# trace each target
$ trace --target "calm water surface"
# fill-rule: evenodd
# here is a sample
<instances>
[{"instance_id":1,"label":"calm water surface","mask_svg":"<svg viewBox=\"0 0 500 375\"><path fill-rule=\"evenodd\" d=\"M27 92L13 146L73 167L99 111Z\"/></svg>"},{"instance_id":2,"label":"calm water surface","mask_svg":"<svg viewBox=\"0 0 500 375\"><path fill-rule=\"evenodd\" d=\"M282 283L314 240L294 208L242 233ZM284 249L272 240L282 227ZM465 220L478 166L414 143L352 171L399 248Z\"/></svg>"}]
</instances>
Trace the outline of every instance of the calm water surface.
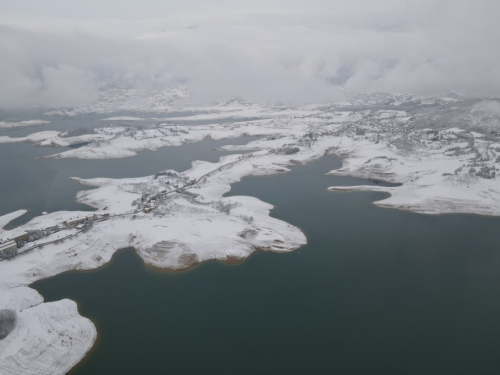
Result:
<instances>
[{"instance_id":1,"label":"calm water surface","mask_svg":"<svg viewBox=\"0 0 500 375\"><path fill-rule=\"evenodd\" d=\"M463 215L429 216L378 208L370 203L385 196L379 193L333 193L326 190L327 186L356 184L358 180L322 175L340 164L336 157L326 157L308 165L294 168L292 173L267 177L247 178L235 185L229 195L251 195L276 205L272 215L302 228L308 237L309 245L289 254L258 253L236 267L210 261L182 274L148 269L131 249L119 251L110 264L97 271L65 273L36 283L34 287L49 301L70 298L77 301L80 313L93 321L98 328L99 339L90 355L72 371L72 375L108 374L363 374L499 374L500 367L500 219Z\"/></svg>"}]
</instances>

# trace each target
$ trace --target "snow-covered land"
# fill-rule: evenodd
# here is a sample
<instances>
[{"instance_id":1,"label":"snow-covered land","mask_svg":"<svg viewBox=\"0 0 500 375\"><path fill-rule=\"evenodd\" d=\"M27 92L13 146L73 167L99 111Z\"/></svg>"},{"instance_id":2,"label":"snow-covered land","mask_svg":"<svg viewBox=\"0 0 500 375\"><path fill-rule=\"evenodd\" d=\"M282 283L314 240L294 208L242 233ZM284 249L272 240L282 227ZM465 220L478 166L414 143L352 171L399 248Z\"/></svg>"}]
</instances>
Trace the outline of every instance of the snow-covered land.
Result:
<instances>
[{"instance_id":1,"label":"snow-covered land","mask_svg":"<svg viewBox=\"0 0 500 375\"><path fill-rule=\"evenodd\" d=\"M0 129L12 129L24 127L34 126L38 126L50 123L50 121L36 119L36 120L13 121L0 121Z\"/></svg>"},{"instance_id":2,"label":"snow-covered land","mask_svg":"<svg viewBox=\"0 0 500 375\"><path fill-rule=\"evenodd\" d=\"M41 132L34 133L24 137L20 137L0 136L0 143L37 143L49 139L57 138L60 132L54 131L45 131Z\"/></svg>"},{"instance_id":3,"label":"snow-covered land","mask_svg":"<svg viewBox=\"0 0 500 375\"><path fill-rule=\"evenodd\" d=\"M0 216L0 236L1 234L2 228L8 224L11 221L23 215L28 211L25 210L20 210L16 211L6 215Z\"/></svg>"},{"instance_id":4,"label":"snow-covered land","mask_svg":"<svg viewBox=\"0 0 500 375\"><path fill-rule=\"evenodd\" d=\"M93 269L105 264L118 249L132 246L146 263L157 267L180 270L208 260L239 262L255 251L287 252L304 245L307 239L299 229L269 216L271 206L253 197L223 197L233 183L245 176L267 175L287 172L291 166L306 163L331 152L343 157L343 167L329 174L360 177L401 183L394 187L366 186L329 188L333 190L375 190L391 193L389 198L376 202L377 205L426 213L468 213L500 215L500 183L496 178L500 161L500 120L475 102L445 97L414 97L406 95L386 95L352 96L344 103L310 105L294 108L284 105L264 105L239 101L231 101L195 108L173 104L184 101L185 91L142 98L143 111L195 113L183 119L221 119L221 123L212 125L182 125L165 122L142 127L101 125L86 134L72 133L44 132L21 138L4 137L0 142L36 142L35 146L56 147L89 142L85 146L53 154L51 158L98 159L132 157L140 150L176 146L208 138L217 139L247 136L262 136L258 140L242 146L224 146L225 150L248 152L223 157L216 163L193 161L191 169L183 172L161 171L152 176L123 179L76 179L79 183L98 187L78 193L77 200L95 208L98 215L110 214L109 219L86 221L84 227L64 226L63 222L87 217L89 212L57 212L35 218L21 227L0 233L1 241L15 237L27 230L35 231L57 226L62 229L48 236L35 236L24 246L32 250L0 262L0 307L18 310L18 327L0 343L0 368L7 374L64 373L81 359L93 344L96 334L93 324L78 314L71 300L45 304L41 296L28 286L33 282L69 270ZM109 111L133 107L136 112L138 101L128 92L117 91L93 106L60 112L68 116L95 111ZM17 212L0 219L5 224L21 213Z\"/></svg>"},{"instance_id":5,"label":"snow-covered land","mask_svg":"<svg viewBox=\"0 0 500 375\"><path fill-rule=\"evenodd\" d=\"M176 104L183 104L189 97L189 91L185 86L168 89L158 90L145 93L140 90L134 89L111 89L102 93L99 100L89 105L82 107L70 109L63 109L46 112L45 115L52 116L72 117L83 114L96 113L105 113L117 111L130 111L137 112L141 111L150 112L167 112L172 109L172 106Z\"/></svg>"}]
</instances>

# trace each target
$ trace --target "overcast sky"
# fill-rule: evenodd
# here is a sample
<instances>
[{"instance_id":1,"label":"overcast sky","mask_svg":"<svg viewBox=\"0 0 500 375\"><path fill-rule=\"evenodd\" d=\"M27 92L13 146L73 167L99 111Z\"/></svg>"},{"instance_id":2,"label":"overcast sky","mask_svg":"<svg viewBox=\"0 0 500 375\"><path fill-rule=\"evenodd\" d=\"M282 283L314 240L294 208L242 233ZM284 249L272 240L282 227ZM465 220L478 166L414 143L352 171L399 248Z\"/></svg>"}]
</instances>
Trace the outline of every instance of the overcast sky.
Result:
<instances>
[{"instance_id":1,"label":"overcast sky","mask_svg":"<svg viewBox=\"0 0 500 375\"><path fill-rule=\"evenodd\" d=\"M316 102L342 99L343 92L371 92L446 93L453 91L472 96L500 96L500 44L497 40L500 33L500 1L490 0L406 0L337 0L266 0L205 0L162 1L158 0L89 0L83 1L49 0L0 0L0 107L7 108L36 105L53 106L76 106L95 100L101 90L113 87L134 87L145 91L183 85L189 86L195 99L205 101L240 96L267 101Z\"/></svg>"},{"instance_id":2,"label":"overcast sky","mask_svg":"<svg viewBox=\"0 0 500 375\"><path fill-rule=\"evenodd\" d=\"M387 0L378 1L372 0L259 0L156 0L88 0L84 1L50 0L0 0L1 7L3 11L62 17L87 18L101 17L125 19L136 19L156 17L173 12L213 12L233 10L248 10L281 11L289 9L311 9L335 11L358 10L363 9L373 11L382 7L389 8L401 5L405 1Z\"/></svg>"}]
</instances>

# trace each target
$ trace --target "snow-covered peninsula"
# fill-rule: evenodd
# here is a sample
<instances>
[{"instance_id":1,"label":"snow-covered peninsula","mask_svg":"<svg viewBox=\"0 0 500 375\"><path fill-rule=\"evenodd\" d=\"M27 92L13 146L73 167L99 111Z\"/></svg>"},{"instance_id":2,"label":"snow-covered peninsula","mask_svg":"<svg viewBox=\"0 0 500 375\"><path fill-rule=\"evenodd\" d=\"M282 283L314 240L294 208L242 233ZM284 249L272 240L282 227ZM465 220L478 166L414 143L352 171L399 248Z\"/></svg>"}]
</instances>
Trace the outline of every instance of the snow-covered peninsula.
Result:
<instances>
[{"instance_id":1,"label":"snow-covered peninsula","mask_svg":"<svg viewBox=\"0 0 500 375\"><path fill-rule=\"evenodd\" d=\"M390 197L374 203L380 206L433 214L446 213L465 213L500 215L500 182L496 178L500 161L500 120L481 101L464 100L448 97L419 97L377 94L350 97L348 102L293 107L282 105L269 106L241 101L231 101L198 108L172 107L172 96L163 104L162 95L150 100L145 112L150 109L191 113L183 118L222 120L212 125L182 125L171 119L139 127L112 123L125 118L107 118L88 131L66 133L47 131L20 138L0 137L0 143L31 142L40 147L57 147L86 143L81 147L56 152L48 158L102 159L132 157L139 151L177 146L202 140L257 136L261 138L244 145L223 147L227 151L242 152L222 157L217 163L193 160L191 169L182 172L167 170L139 178L114 179L100 178L89 179L73 178L79 183L97 188L79 192L77 200L94 208L95 212L56 212L41 216L14 230L0 230L2 243L15 238L23 243L17 256L0 261L0 307L15 310L18 314L18 325L0 344L0 366L3 374L64 374L84 357L96 339L96 330L92 323L78 314L75 303L69 300L47 303L29 285L35 281L70 270L89 270L105 265L117 250L132 246L147 264L165 269L182 270L208 260L218 260L230 263L242 261L255 251L288 252L303 246L307 241L300 229L270 216L272 206L253 197L224 197L234 183L244 177L287 173L291 167L309 162L332 152L343 158L343 166L329 174L380 180L402 184L394 187L369 186L333 187L329 190L376 190L390 193ZM1 227L25 212L21 210L0 218ZM94 111L113 111L111 99L102 104L95 104ZM93 112L93 107L71 110L73 115Z\"/></svg>"},{"instance_id":2,"label":"snow-covered peninsula","mask_svg":"<svg viewBox=\"0 0 500 375\"><path fill-rule=\"evenodd\" d=\"M0 129L15 129L19 128L26 127L38 126L48 124L51 122L49 121L36 119L34 120L12 121L0 121Z\"/></svg>"}]
</instances>

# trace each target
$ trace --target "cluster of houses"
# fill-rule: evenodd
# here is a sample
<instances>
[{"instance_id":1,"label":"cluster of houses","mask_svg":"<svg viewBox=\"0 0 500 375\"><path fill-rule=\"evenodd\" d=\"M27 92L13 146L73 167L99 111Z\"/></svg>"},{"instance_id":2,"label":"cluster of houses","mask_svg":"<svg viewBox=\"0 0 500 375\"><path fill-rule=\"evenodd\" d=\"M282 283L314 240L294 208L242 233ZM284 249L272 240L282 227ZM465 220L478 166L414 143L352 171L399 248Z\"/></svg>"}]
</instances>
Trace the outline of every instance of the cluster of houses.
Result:
<instances>
[{"instance_id":1,"label":"cluster of houses","mask_svg":"<svg viewBox=\"0 0 500 375\"><path fill-rule=\"evenodd\" d=\"M86 217L77 219L64 221L63 223L65 227L74 227L78 229L80 229L87 225L96 221L106 220L109 219L109 213L104 213L106 214L93 214Z\"/></svg>"},{"instance_id":2,"label":"cluster of houses","mask_svg":"<svg viewBox=\"0 0 500 375\"><path fill-rule=\"evenodd\" d=\"M146 195L141 197L141 201L144 213L149 213L153 211L155 209L156 205L156 198L148 193Z\"/></svg>"},{"instance_id":3,"label":"cluster of houses","mask_svg":"<svg viewBox=\"0 0 500 375\"><path fill-rule=\"evenodd\" d=\"M4 259L12 257L19 253L18 249L24 246L24 244L30 241L30 232L24 232L24 233L15 237L9 239L5 242L0 244L0 259Z\"/></svg>"},{"instance_id":4,"label":"cluster of houses","mask_svg":"<svg viewBox=\"0 0 500 375\"><path fill-rule=\"evenodd\" d=\"M0 259L10 258L17 255L21 252L23 252L18 249L23 247L26 243L31 242L50 235L64 229L75 228L80 229L87 225L96 221L100 221L109 219L109 213L104 214L94 214L83 218L65 221L62 224L50 227L40 230L33 230L27 231L15 237L10 238L5 242L0 244Z\"/></svg>"},{"instance_id":5,"label":"cluster of houses","mask_svg":"<svg viewBox=\"0 0 500 375\"><path fill-rule=\"evenodd\" d=\"M179 193L195 197L198 195L196 194L190 193L184 190L184 189L188 187L196 184L196 179L190 179L182 188L177 184L172 184L173 190L168 191L165 189L161 190L159 194L153 194L147 193L141 197L141 202L140 208L145 213L149 213L155 210L157 204L157 200L162 197L166 197L171 192L175 191ZM165 184L170 185L169 180Z\"/></svg>"},{"instance_id":6,"label":"cluster of houses","mask_svg":"<svg viewBox=\"0 0 500 375\"><path fill-rule=\"evenodd\" d=\"M20 235L9 239L5 242L0 244L0 259L4 259L12 257L19 253L18 249L24 246L24 244L30 241L30 232L25 232ZM31 240L33 240L33 236L31 236ZM51 229L50 227L46 229Z\"/></svg>"}]
</instances>

